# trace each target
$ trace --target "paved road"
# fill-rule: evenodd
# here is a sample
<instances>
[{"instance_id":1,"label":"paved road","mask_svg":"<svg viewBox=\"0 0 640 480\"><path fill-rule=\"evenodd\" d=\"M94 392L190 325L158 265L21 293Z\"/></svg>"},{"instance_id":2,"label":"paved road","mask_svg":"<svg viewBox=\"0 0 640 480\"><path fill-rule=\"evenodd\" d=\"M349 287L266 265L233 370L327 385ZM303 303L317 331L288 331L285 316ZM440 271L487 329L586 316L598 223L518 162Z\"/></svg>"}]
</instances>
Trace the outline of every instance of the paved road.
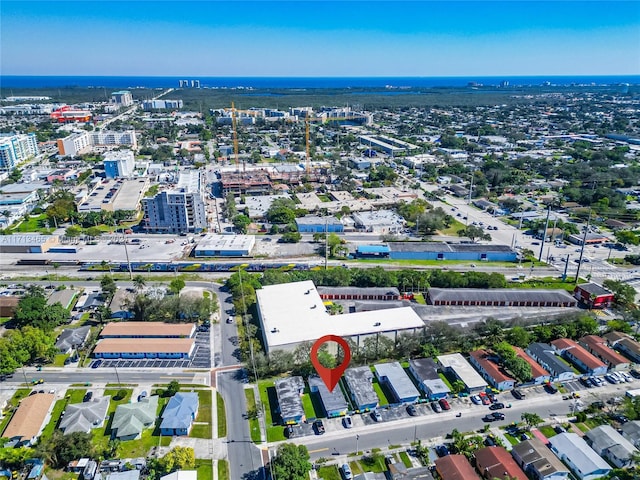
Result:
<instances>
[{"instance_id":1,"label":"paved road","mask_svg":"<svg viewBox=\"0 0 640 480\"><path fill-rule=\"evenodd\" d=\"M18 369L14 374L13 378L7 380L6 384L21 384L25 382L25 376L28 383L33 379L44 379L46 384L66 384L83 383L89 381L93 383L118 383L118 378L121 383L163 383L177 380L182 383L203 383L202 379L207 377L208 371L202 373L192 372L184 372L179 369L173 371L153 369L144 371L125 369L114 369L64 368L48 368L38 371L34 368L24 368L24 375L22 369Z\"/></svg>"},{"instance_id":2,"label":"paved road","mask_svg":"<svg viewBox=\"0 0 640 480\"><path fill-rule=\"evenodd\" d=\"M238 372L218 373L218 388L225 401L227 420L228 458L230 469L230 478L237 479L262 479L262 468L261 451L252 443L248 423L243 416L246 412L246 405L244 391L244 384L238 378Z\"/></svg>"}]
</instances>

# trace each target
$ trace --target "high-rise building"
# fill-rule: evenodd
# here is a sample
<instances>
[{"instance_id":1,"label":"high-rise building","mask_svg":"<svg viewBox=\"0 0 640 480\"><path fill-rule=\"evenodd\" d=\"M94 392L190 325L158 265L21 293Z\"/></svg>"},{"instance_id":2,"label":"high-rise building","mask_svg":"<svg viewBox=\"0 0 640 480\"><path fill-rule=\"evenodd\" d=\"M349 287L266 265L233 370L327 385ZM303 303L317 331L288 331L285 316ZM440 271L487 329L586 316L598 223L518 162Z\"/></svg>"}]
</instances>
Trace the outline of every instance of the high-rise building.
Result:
<instances>
[{"instance_id":1,"label":"high-rise building","mask_svg":"<svg viewBox=\"0 0 640 480\"><path fill-rule=\"evenodd\" d=\"M104 163L106 178L130 177L134 171L135 167L135 161L133 152L130 150L113 150L105 153L104 156Z\"/></svg>"},{"instance_id":2,"label":"high-rise building","mask_svg":"<svg viewBox=\"0 0 640 480\"><path fill-rule=\"evenodd\" d=\"M38 154L38 148L37 139L35 133L19 134L0 135L0 170L5 171L9 171L15 168L17 164L30 158Z\"/></svg>"},{"instance_id":3,"label":"high-rise building","mask_svg":"<svg viewBox=\"0 0 640 480\"><path fill-rule=\"evenodd\" d=\"M120 107L127 107L133 105L134 102L131 93L128 91L125 90L121 91L113 92L111 99L113 103Z\"/></svg>"},{"instance_id":4,"label":"high-rise building","mask_svg":"<svg viewBox=\"0 0 640 480\"><path fill-rule=\"evenodd\" d=\"M118 131L101 130L91 132L86 131L74 133L64 138L57 140L59 155L66 156L73 156L90 151L92 147L104 147L126 145L135 150L137 149L137 140L135 130Z\"/></svg>"},{"instance_id":5,"label":"high-rise building","mask_svg":"<svg viewBox=\"0 0 640 480\"><path fill-rule=\"evenodd\" d=\"M143 227L148 233L174 233L199 232L206 228L207 224L204 197L204 177L198 169L180 173L179 181L175 189L164 191L157 194L152 198L146 198L142 200L144 212Z\"/></svg>"},{"instance_id":6,"label":"high-rise building","mask_svg":"<svg viewBox=\"0 0 640 480\"><path fill-rule=\"evenodd\" d=\"M179 109L183 107L183 101L181 100L159 99L142 102L142 108L146 111L150 111L160 109Z\"/></svg>"}]
</instances>

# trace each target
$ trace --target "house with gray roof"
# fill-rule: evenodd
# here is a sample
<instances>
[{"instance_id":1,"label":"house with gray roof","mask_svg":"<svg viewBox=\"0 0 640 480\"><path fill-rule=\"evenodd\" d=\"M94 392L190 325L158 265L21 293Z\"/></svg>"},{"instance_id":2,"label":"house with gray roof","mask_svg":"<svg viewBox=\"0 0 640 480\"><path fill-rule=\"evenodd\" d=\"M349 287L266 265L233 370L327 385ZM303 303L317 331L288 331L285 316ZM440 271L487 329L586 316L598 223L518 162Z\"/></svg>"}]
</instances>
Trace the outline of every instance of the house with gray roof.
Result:
<instances>
[{"instance_id":1,"label":"house with gray roof","mask_svg":"<svg viewBox=\"0 0 640 480\"><path fill-rule=\"evenodd\" d=\"M350 397L354 406L358 410L363 411L375 409L378 405L379 399L373 387L373 380L374 376L372 371L367 365L360 367L354 367L346 369L344 375L344 379L349 391Z\"/></svg>"},{"instance_id":2,"label":"house with gray roof","mask_svg":"<svg viewBox=\"0 0 640 480\"><path fill-rule=\"evenodd\" d=\"M564 361L555 353L555 349L549 344L535 342L529 345L526 352L545 369L549 372L554 380L561 381L569 381L576 377L576 374L569 364Z\"/></svg>"},{"instance_id":3,"label":"house with gray roof","mask_svg":"<svg viewBox=\"0 0 640 480\"><path fill-rule=\"evenodd\" d=\"M58 427L63 431L65 435L75 432L80 432L89 433L93 429L103 426L110 402L110 396L106 396L87 402L67 405L63 416Z\"/></svg>"},{"instance_id":4,"label":"house with gray roof","mask_svg":"<svg viewBox=\"0 0 640 480\"><path fill-rule=\"evenodd\" d=\"M581 480L595 480L601 478L609 473L612 469L584 440L575 433L562 433L549 438L551 451L568 466L577 478Z\"/></svg>"},{"instance_id":5,"label":"house with gray roof","mask_svg":"<svg viewBox=\"0 0 640 480\"><path fill-rule=\"evenodd\" d=\"M549 449L539 438L533 436L530 440L523 441L512 447L511 454L518 465L532 478L539 480L563 480L568 478L570 473L568 469Z\"/></svg>"},{"instance_id":6,"label":"house with gray roof","mask_svg":"<svg viewBox=\"0 0 640 480\"><path fill-rule=\"evenodd\" d=\"M286 378L275 380L275 386L279 409L283 424L293 424L301 422L305 417L304 409L302 403L301 396L304 392L305 386L303 379L299 376L295 376Z\"/></svg>"},{"instance_id":7,"label":"house with gray roof","mask_svg":"<svg viewBox=\"0 0 640 480\"><path fill-rule=\"evenodd\" d=\"M311 394L317 394L321 401L325 414L329 418L343 416L347 414L348 406L341 389L337 384L333 391L329 391L324 382L321 378L315 375L313 375L308 378L308 382Z\"/></svg>"},{"instance_id":8,"label":"house with gray roof","mask_svg":"<svg viewBox=\"0 0 640 480\"><path fill-rule=\"evenodd\" d=\"M636 448L640 448L640 420L634 420L626 423L621 426L622 436L632 443Z\"/></svg>"},{"instance_id":9,"label":"house with gray roof","mask_svg":"<svg viewBox=\"0 0 640 480\"><path fill-rule=\"evenodd\" d=\"M162 416L162 421L160 425L160 431L162 435L170 436L177 435L188 435L198 412L199 404L198 394L195 392L177 392L169 401L164 410Z\"/></svg>"},{"instance_id":10,"label":"house with gray roof","mask_svg":"<svg viewBox=\"0 0 640 480\"><path fill-rule=\"evenodd\" d=\"M421 358L419 359L413 359L409 360L409 371L417 382L420 388L429 399L434 399L446 398L450 392L449 388L438 374L438 367L435 361L429 358Z\"/></svg>"},{"instance_id":11,"label":"house with gray roof","mask_svg":"<svg viewBox=\"0 0 640 480\"><path fill-rule=\"evenodd\" d=\"M633 464L632 457L637 451L633 444L625 438L612 427L609 425L601 425L587 432L585 435L587 442L596 453L606 459L617 468L625 468L629 467Z\"/></svg>"},{"instance_id":12,"label":"house with gray roof","mask_svg":"<svg viewBox=\"0 0 640 480\"><path fill-rule=\"evenodd\" d=\"M130 440L139 438L143 430L153 426L155 422L158 403L158 396L153 396L147 397L138 402L119 405L115 412L111 427L111 436L120 440Z\"/></svg>"},{"instance_id":13,"label":"house with gray roof","mask_svg":"<svg viewBox=\"0 0 640 480\"><path fill-rule=\"evenodd\" d=\"M75 329L64 329L61 333L56 342L55 346L62 354L70 354L74 348L81 348L87 340L90 334L90 326L83 326Z\"/></svg>"},{"instance_id":14,"label":"house with gray roof","mask_svg":"<svg viewBox=\"0 0 640 480\"><path fill-rule=\"evenodd\" d=\"M70 289L54 290L47 299L47 305L53 305L56 303L60 303L64 309L70 309L74 300L78 294L77 290Z\"/></svg>"},{"instance_id":15,"label":"house with gray roof","mask_svg":"<svg viewBox=\"0 0 640 480\"><path fill-rule=\"evenodd\" d=\"M374 365L375 374L378 379L379 383L386 385L393 395L395 403L412 403L416 401L420 398L420 394L410 378L401 366L399 362L382 363Z\"/></svg>"}]
</instances>

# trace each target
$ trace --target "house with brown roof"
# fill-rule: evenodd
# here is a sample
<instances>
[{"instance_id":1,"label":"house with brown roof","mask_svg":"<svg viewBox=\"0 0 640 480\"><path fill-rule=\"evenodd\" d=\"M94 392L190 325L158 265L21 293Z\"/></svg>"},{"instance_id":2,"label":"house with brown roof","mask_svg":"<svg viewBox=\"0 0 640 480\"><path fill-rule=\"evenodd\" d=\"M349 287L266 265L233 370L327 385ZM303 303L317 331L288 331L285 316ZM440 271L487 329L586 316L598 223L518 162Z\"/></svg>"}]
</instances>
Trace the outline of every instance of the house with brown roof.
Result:
<instances>
[{"instance_id":1,"label":"house with brown roof","mask_svg":"<svg viewBox=\"0 0 640 480\"><path fill-rule=\"evenodd\" d=\"M596 335L588 335L579 339L579 344L592 354L607 364L611 370L625 370L629 367L630 361L609 347L605 339Z\"/></svg>"},{"instance_id":2,"label":"house with brown roof","mask_svg":"<svg viewBox=\"0 0 640 480\"><path fill-rule=\"evenodd\" d=\"M474 470L473 468L464 455L448 455L435 460L435 467L436 471L442 480L481 480Z\"/></svg>"},{"instance_id":3,"label":"house with brown roof","mask_svg":"<svg viewBox=\"0 0 640 480\"><path fill-rule=\"evenodd\" d=\"M153 322L126 321L124 322L113 322L109 323L105 326L100 334L100 338L192 338L196 333L196 323L175 323Z\"/></svg>"},{"instance_id":4,"label":"house with brown roof","mask_svg":"<svg viewBox=\"0 0 640 480\"><path fill-rule=\"evenodd\" d=\"M192 357L195 349L195 340L192 338L106 338L99 341L94 349L93 354L94 358L107 359L139 359L143 358L154 359L188 359Z\"/></svg>"},{"instance_id":5,"label":"house with brown roof","mask_svg":"<svg viewBox=\"0 0 640 480\"><path fill-rule=\"evenodd\" d=\"M499 479L500 480L528 480L528 478L505 448L498 446L490 446L479 449L475 453L476 467L483 477L489 480Z\"/></svg>"},{"instance_id":6,"label":"house with brown roof","mask_svg":"<svg viewBox=\"0 0 640 480\"><path fill-rule=\"evenodd\" d=\"M604 375L608 369L607 365L586 350L573 340L565 338L561 338L551 342L551 344L558 353L564 358L572 363L584 373L592 375Z\"/></svg>"},{"instance_id":7,"label":"house with brown roof","mask_svg":"<svg viewBox=\"0 0 640 480\"><path fill-rule=\"evenodd\" d=\"M40 434L47 418L54 403L55 395L47 393L36 393L23 399L3 433L2 436L9 439L9 443L14 447L21 446L31 446L36 440Z\"/></svg>"},{"instance_id":8,"label":"house with brown roof","mask_svg":"<svg viewBox=\"0 0 640 480\"><path fill-rule=\"evenodd\" d=\"M502 368L497 363L498 359L497 355L491 354L485 350L481 349L470 353L470 362L479 372L484 379L493 387L502 391L514 389L515 384L515 380L506 374Z\"/></svg>"},{"instance_id":9,"label":"house with brown roof","mask_svg":"<svg viewBox=\"0 0 640 480\"><path fill-rule=\"evenodd\" d=\"M524 360L530 365L532 373L531 381L535 384L542 384L546 383L550 381L551 377L550 373L546 370L531 357L521 348L516 346L512 346L516 354L516 355Z\"/></svg>"},{"instance_id":10,"label":"house with brown roof","mask_svg":"<svg viewBox=\"0 0 640 480\"><path fill-rule=\"evenodd\" d=\"M636 363L640 363L640 343L629 336L618 331L609 333L603 336L607 341L610 347L613 348L627 357Z\"/></svg>"}]
</instances>

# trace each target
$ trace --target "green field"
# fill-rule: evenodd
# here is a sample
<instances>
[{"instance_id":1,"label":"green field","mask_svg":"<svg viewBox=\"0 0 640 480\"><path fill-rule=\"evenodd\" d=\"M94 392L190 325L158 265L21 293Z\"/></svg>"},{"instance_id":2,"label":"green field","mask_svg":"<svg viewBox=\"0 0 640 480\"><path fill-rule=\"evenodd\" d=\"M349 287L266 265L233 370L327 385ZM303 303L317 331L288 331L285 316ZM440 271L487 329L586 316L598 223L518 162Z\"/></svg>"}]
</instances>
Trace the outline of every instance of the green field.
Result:
<instances>
[{"instance_id":1,"label":"green field","mask_svg":"<svg viewBox=\"0 0 640 480\"><path fill-rule=\"evenodd\" d=\"M274 419L278 419L275 409L277 406L277 400L275 394L275 383L271 380L265 380L258 383L260 397L265 413L265 420L267 431L267 442L284 441L285 439L283 426L278 423L274 424Z\"/></svg>"},{"instance_id":2,"label":"green field","mask_svg":"<svg viewBox=\"0 0 640 480\"><path fill-rule=\"evenodd\" d=\"M226 416L224 401L220 393L216 393L217 403L217 422L218 438L222 438L227 435Z\"/></svg>"},{"instance_id":3,"label":"green field","mask_svg":"<svg viewBox=\"0 0 640 480\"><path fill-rule=\"evenodd\" d=\"M212 434L212 392L208 390L197 390L199 401L198 414L194 422L199 422L193 425L189 437L198 438L210 439Z\"/></svg>"},{"instance_id":4,"label":"green field","mask_svg":"<svg viewBox=\"0 0 640 480\"><path fill-rule=\"evenodd\" d=\"M318 471L318 477L324 480L342 480L342 477L339 471L337 466L333 465L329 466L325 466L321 467Z\"/></svg>"},{"instance_id":5,"label":"green field","mask_svg":"<svg viewBox=\"0 0 640 480\"><path fill-rule=\"evenodd\" d=\"M196 459L196 463L195 465L197 473L197 480L211 480L213 477L213 465L211 460L200 459Z\"/></svg>"},{"instance_id":6,"label":"green field","mask_svg":"<svg viewBox=\"0 0 640 480\"><path fill-rule=\"evenodd\" d=\"M227 460L221 459L223 460L218 460L218 480L229 480L229 477L228 464ZM210 477L205 480L208 480L213 477Z\"/></svg>"}]
</instances>

